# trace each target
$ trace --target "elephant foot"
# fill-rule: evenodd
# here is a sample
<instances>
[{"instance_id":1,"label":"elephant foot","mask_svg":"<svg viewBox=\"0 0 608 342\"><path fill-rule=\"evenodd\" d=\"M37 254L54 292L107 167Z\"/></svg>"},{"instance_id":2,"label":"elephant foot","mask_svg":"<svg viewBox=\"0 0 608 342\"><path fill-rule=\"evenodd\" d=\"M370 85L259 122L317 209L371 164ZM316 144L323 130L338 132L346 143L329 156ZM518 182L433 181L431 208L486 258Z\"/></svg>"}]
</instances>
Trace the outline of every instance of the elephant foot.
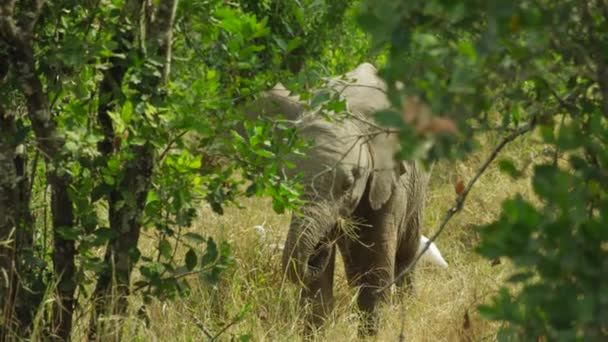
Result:
<instances>
[{"instance_id":1,"label":"elephant foot","mask_svg":"<svg viewBox=\"0 0 608 342\"><path fill-rule=\"evenodd\" d=\"M314 293L304 290L302 295L301 304L305 309L305 315L304 336L312 337L318 331L322 328L333 308L333 297L323 298L321 289Z\"/></svg>"},{"instance_id":2,"label":"elephant foot","mask_svg":"<svg viewBox=\"0 0 608 342\"><path fill-rule=\"evenodd\" d=\"M406 273L403 277L396 282L396 292L399 299L410 297L416 297L417 295L416 278L414 270L410 270L410 272ZM395 273L398 274L400 273Z\"/></svg>"},{"instance_id":3,"label":"elephant foot","mask_svg":"<svg viewBox=\"0 0 608 342\"><path fill-rule=\"evenodd\" d=\"M368 288L363 288L359 294L358 303L361 314L361 318L358 333L359 337L373 336L377 334L379 326L378 306L383 299L386 299L387 292L383 295L379 295L374 292L377 287L366 287Z\"/></svg>"},{"instance_id":4,"label":"elephant foot","mask_svg":"<svg viewBox=\"0 0 608 342\"><path fill-rule=\"evenodd\" d=\"M410 297L416 297L417 295L417 291L415 279L415 274L412 272L407 273L405 276L406 294Z\"/></svg>"}]
</instances>

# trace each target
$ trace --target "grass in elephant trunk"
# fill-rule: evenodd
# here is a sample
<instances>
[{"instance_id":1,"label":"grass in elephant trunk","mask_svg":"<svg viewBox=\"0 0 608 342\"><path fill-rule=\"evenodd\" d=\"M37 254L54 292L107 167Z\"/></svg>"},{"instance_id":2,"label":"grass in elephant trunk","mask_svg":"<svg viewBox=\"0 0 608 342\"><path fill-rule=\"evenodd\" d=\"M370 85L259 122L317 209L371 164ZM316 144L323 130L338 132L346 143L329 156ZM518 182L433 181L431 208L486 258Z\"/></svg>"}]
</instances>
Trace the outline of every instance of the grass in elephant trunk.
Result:
<instances>
[{"instance_id":1,"label":"grass in elephant trunk","mask_svg":"<svg viewBox=\"0 0 608 342\"><path fill-rule=\"evenodd\" d=\"M301 283L306 284L326 268L330 260L333 235L335 235L335 230L337 214L337 206L326 205L326 201L319 203L308 203L301 208L301 215L293 217L290 223L289 228L284 246L282 264L286 271L287 278L297 284Z\"/></svg>"},{"instance_id":2,"label":"grass in elephant trunk","mask_svg":"<svg viewBox=\"0 0 608 342\"><path fill-rule=\"evenodd\" d=\"M202 208L204 221L192 229L204 235L211 235L217 240L228 240L233 246L237 266L226 272L217 288L212 289L192 278L192 296L171 302L154 302L150 308L151 322L146 326L134 317L125 326L125 340L180 341L205 340L227 327L220 341L250 333L253 341L287 341L300 340L301 311L297 299L298 288L285 280L281 270L281 251L276 247L284 242L290 222L290 215L274 215L268 200L253 199L244 201L247 209L229 208L223 217L212 215L210 209ZM407 341L476 341L486 339L494 340L497 325L481 319L476 312L476 306L489 300L513 270L506 261L495 265L475 254L473 249L479 238L473 226L492 221L499 215L501 201L518 192L529 199L533 196L529 181L525 178L515 181L498 171L494 164L481 178L471 193L462 212L455 216L437 244L449 265L447 270L421 263L417 270L417 297L406 298L403 307L395 295L382 311L378 341L397 341L403 323ZM423 234L430 236L456 197L454 186L459 180L467 181L483 161L499 137L487 135L481 138L479 151L464 161L450 164L442 162L435 166L427 198ZM335 281L335 308L324 329L318 336L319 340L357 341L358 318L356 312L356 292L347 286L341 260L338 260ZM534 136L528 136L507 146L500 158L510 158L529 175L535 160L543 157L543 146L534 143ZM235 321L235 317L246 304L252 308L241 320ZM253 227L260 224L264 225L266 233L263 240Z\"/></svg>"}]
</instances>

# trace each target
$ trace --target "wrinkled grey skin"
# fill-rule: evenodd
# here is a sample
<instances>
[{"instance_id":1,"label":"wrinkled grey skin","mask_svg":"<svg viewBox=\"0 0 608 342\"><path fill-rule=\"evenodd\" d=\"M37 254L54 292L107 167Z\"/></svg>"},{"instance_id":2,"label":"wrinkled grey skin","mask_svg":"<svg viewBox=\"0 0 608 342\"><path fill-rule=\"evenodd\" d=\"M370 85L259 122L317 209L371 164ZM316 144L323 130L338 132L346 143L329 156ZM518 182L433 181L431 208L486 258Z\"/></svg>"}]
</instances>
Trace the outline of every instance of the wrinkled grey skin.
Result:
<instances>
[{"instance_id":1,"label":"wrinkled grey skin","mask_svg":"<svg viewBox=\"0 0 608 342\"><path fill-rule=\"evenodd\" d=\"M411 263L418 248L425 192L428 176L420 167L413 163L394 162L393 155L399 148L398 141L368 124L371 113L391 106L383 90L385 86L377 76L375 68L366 62L345 75L345 79L338 77L328 81L328 87L341 93L347 104L347 109L351 116L345 120L329 122L317 114L305 112L305 106L290 106L297 99L280 90L265 96L288 109L296 109L291 113L300 135L307 139L314 139L314 145L305 159L295 159L296 168L293 172L302 172L305 177L305 195L308 202L301 210L303 215L292 218L283 254L283 264L287 277L293 282L302 286L302 303L312 307L312 314L309 318L312 327L320 325L333 306L333 277L336 248L341 251L349 284L359 288L358 305L364 316L361 333L366 334L376 333L377 306L389 293L375 294L376 289L392 281L397 274ZM356 238L344 234L341 226L342 218L358 221ZM345 85L354 80L355 85Z\"/></svg>"}]
</instances>

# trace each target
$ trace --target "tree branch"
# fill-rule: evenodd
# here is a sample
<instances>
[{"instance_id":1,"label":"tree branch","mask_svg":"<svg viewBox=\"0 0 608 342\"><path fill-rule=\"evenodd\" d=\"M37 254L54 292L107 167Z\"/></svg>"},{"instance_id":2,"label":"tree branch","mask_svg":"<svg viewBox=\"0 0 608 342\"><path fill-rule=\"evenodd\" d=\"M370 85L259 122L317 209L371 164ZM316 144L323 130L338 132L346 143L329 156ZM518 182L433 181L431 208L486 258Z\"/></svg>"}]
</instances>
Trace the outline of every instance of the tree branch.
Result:
<instances>
[{"instance_id":1,"label":"tree branch","mask_svg":"<svg viewBox=\"0 0 608 342\"><path fill-rule=\"evenodd\" d=\"M475 174L469 181L461 194L457 198L454 205L446 213L437 231L429 239L422 250L418 254L412 263L398 275L394 277L393 281L376 290L376 293L381 293L405 276L417 263L430 246L439 236L443 232L451 218L460 211L462 210L465 201L469 193L476 182L481 176L503 148L510 142L533 129L535 125L532 123L528 123L520 126L511 133L503 138L500 142L494 149Z\"/></svg>"},{"instance_id":2,"label":"tree branch","mask_svg":"<svg viewBox=\"0 0 608 342\"><path fill-rule=\"evenodd\" d=\"M158 48L158 51L153 52L163 59L161 74L161 85L163 86L168 82L172 55L172 29L175 18L178 2L180 0L164 0L159 3L153 18L155 20L147 22L147 30L150 35L149 43L151 43L152 48Z\"/></svg>"},{"instance_id":3,"label":"tree branch","mask_svg":"<svg viewBox=\"0 0 608 342\"><path fill-rule=\"evenodd\" d=\"M369 120L367 120L355 114L353 114L347 111L345 114L346 116L362 123L376 130L377 131L370 134L375 134L375 135L383 133L388 134L393 134L397 135L400 131L398 129L386 127L383 127Z\"/></svg>"},{"instance_id":4,"label":"tree branch","mask_svg":"<svg viewBox=\"0 0 608 342\"><path fill-rule=\"evenodd\" d=\"M158 158L158 163L162 163L168 152L172 149L174 144L182 137L190 131L185 130L181 132L174 137L168 142L166 146L160 154Z\"/></svg>"},{"instance_id":5,"label":"tree branch","mask_svg":"<svg viewBox=\"0 0 608 342\"><path fill-rule=\"evenodd\" d=\"M210 340L211 342L216 341L220 338L219 337L231 327L242 320L244 318L239 315L238 314L234 316L232 320L216 333Z\"/></svg>"},{"instance_id":6,"label":"tree branch","mask_svg":"<svg viewBox=\"0 0 608 342\"><path fill-rule=\"evenodd\" d=\"M194 321L195 319L195 325L208 337L206 338L212 339L214 335L212 335L208 328L206 328L202 321L195 315L188 311L186 311L190 316Z\"/></svg>"}]
</instances>

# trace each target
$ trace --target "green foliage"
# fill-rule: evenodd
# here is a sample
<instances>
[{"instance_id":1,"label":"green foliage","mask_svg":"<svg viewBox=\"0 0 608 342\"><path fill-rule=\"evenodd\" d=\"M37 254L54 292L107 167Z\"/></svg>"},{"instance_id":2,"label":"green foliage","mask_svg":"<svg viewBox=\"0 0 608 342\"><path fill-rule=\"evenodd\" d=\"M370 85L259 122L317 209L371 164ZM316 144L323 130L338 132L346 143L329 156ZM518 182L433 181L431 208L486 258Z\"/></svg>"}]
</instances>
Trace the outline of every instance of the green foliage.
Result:
<instances>
[{"instance_id":1,"label":"green foliage","mask_svg":"<svg viewBox=\"0 0 608 342\"><path fill-rule=\"evenodd\" d=\"M16 145L23 143L29 156L35 156L32 175L34 207L45 209L30 235L37 237L18 257L30 265L23 269L24 288L33 289L40 301L45 288L55 285L64 262L54 262L57 240L75 248L74 256L68 254L65 264L74 263L74 274L64 283L79 289L76 304L85 303L93 287L97 290L116 273L119 280L129 279L131 270L136 269L134 289L148 297L171 298L188 293L190 275L197 275L210 287L218 286L222 273L234 263L229 243L188 231L194 223L204 220L203 202L207 202L214 212L222 214L226 205L238 205L241 196L271 196L275 212L295 210L300 203L298 179L288 179L281 170L292 167L288 155L301 154L306 146L287 125L274 121L245 122L245 137L232 133L243 121L240 106L280 79L294 78L303 81L293 88L306 92L321 76L340 72L363 59L366 40L353 44L349 39L356 26L350 1L180 1L172 33L172 55L161 56L159 43L153 39L155 27L149 27L149 8L139 9L139 1L115 0L78 3L71 1L44 2L32 36L35 76L42 84L41 98L46 98L61 144L58 154L38 156L39 137L24 112L31 94L23 90L16 67L20 61L7 59L13 68L6 78L0 76L2 101L0 108L13 114L18 128L9 140ZM46 193L52 174L66 178L68 198L65 202L73 211L73 215L48 211L52 199ZM29 2L15 1L5 6L16 6L15 16L30 16ZM3 67L12 48L0 33L0 63ZM139 243L140 233L155 246L153 251L142 249ZM57 217L65 214L66 225L53 227ZM167 62L172 66L166 83L162 73ZM352 56L334 50L341 45L354 52ZM166 2L154 1L151 8ZM235 320L249 312L244 309ZM364 36L358 30L352 36ZM124 262L112 259L125 257Z\"/></svg>"},{"instance_id":2,"label":"green foliage","mask_svg":"<svg viewBox=\"0 0 608 342\"><path fill-rule=\"evenodd\" d=\"M268 18L268 25L272 33L268 38L274 43L269 51L262 55L267 63L271 61L280 63L281 68L289 70L294 73L299 72L306 64L308 58L320 63L326 47L333 39L338 39L343 31L341 30L343 21L348 20L345 16L349 7L354 1L350 0L322 1L307 0L303 1L283 1L279 0L257 1L246 0L240 2L244 10L254 13L258 18Z\"/></svg>"},{"instance_id":3,"label":"green foliage","mask_svg":"<svg viewBox=\"0 0 608 342\"><path fill-rule=\"evenodd\" d=\"M299 198L301 186L298 182L299 178L288 179L283 173L285 168L293 169L294 165L288 157L303 156L302 149L306 147L296 134L295 128L289 128L286 124L262 119L258 124L245 123L246 136L242 137L233 130L234 143L232 147L237 154L245 157L246 162L241 165L243 173L242 175L249 185L245 191L246 196L259 195L267 195L273 198L273 209L278 213L282 213L287 209L296 209L301 202Z\"/></svg>"},{"instance_id":4,"label":"green foliage","mask_svg":"<svg viewBox=\"0 0 608 342\"><path fill-rule=\"evenodd\" d=\"M291 127L278 120L243 122L242 105L280 80L324 112L341 113L346 104L330 92L311 92L325 76L343 73L363 61L375 61L389 86L389 96L396 108L375 114L378 122L399 130L403 148L398 157L432 159L461 157L477 145L474 132L493 129L505 133L529 124L554 156L536 161L532 184L539 201L517 197L505 201L500 219L480 229L479 253L491 259L502 257L512 260L519 270L491 304L479 308L486 317L511 323L500 332L499 339L603 340L608 330L607 236L608 188L608 64L605 59L608 43L606 4L599 1L496 1L390 0L356 2L351 0L180 1L174 25L170 78L161 82L164 60L157 55L158 43L147 38L155 31L146 27L149 12L132 9L137 0L79 2L46 1L32 36L35 77L43 84L41 97L46 99L61 147L56 155L42 155L45 144L31 119L31 94L17 68L21 61L10 54L17 47L0 34L0 67L11 58L11 71L0 79L1 106L16 126L5 140L12 146L23 145L33 165L23 178L32 182L31 212L42 211L32 223L21 222L29 237L19 254L22 285L33 293L25 304L32 312L40 304L46 287L56 284L63 263L52 258L60 253L50 241L74 246L74 274L59 286L79 288L77 303L83 303L93 287L110 274L138 270L133 287L145 297L173 298L188 293L193 274L213 289L220 285L222 273L234 264L230 244L191 232L192 225L205 220L204 201L218 214L244 196L271 196L275 212L295 211L300 203L298 177L288 179L282 170L293 167L289 156L303 156L307 146ZM48 186L54 178L65 179L70 214L51 212ZM156 247L151 251L140 248L138 231L130 245L120 246L128 232L117 218L125 218ZM517 160L499 160L499 169L515 178L525 175ZM29 2L15 1L19 25L28 21ZM111 261L113 257L128 255L129 268ZM251 309L246 306L231 319L238 323ZM132 172L142 165L150 165L150 175ZM60 224L51 232L48 227L66 217L72 224ZM103 257L99 249L123 248Z\"/></svg>"},{"instance_id":5,"label":"green foliage","mask_svg":"<svg viewBox=\"0 0 608 342\"><path fill-rule=\"evenodd\" d=\"M605 276L608 266L605 246L608 236L605 228L606 220L601 215L608 210L607 191L587 174L594 171L582 162L581 168L576 168L571 160L570 170L557 169L552 163L536 166L533 180L535 192L543 199L544 204L540 211L521 198L505 202L501 219L481 229L483 241L478 251L489 258L509 257L521 271L511 278L511 282L524 284L523 290L513 293L505 292L495 300L493 307L483 307L484 313L489 318L508 320L520 326L520 330L509 330L514 338L546 336L552 339L568 340L584 338L597 340L602 339L607 322L604 313L608 300Z\"/></svg>"},{"instance_id":6,"label":"green foliage","mask_svg":"<svg viewBox=\"0 0 608 342\"><path fill-rule=\"evenodd\" d=\"M458 156L475 146L474 129L495 129L509 131L525 123L531 125L553 152L554 158L538 160L531 183L541 203L518 197L505 201L500 219L480 229L482 241L477 250L490 259L505 257L513 261L519 271L510 280L518 287L506 286L490 305L480 308L485 317L510 323L499 333L498 340L605 340L608 333L608 248L607 222L608 202L608 153L606 137L608 133L608 90L605 54L608 45L606 5L602 2L565 0L554 1L362 1L359 20L363 28L373 36L373 47L389 47L386 66L381 72L388 82L393 102L402 106L403 95L418 96L434 115L452 120L460 131L455 140L426 135L405 125L399 114L381 113L378 118L402 128L402 144L408 147L402 157L414 157L415 145L433 144L427 155L429 159ZM501 160L499 168L513 177L521 176L517 161Z\"/></svg>"}]
</instances>

